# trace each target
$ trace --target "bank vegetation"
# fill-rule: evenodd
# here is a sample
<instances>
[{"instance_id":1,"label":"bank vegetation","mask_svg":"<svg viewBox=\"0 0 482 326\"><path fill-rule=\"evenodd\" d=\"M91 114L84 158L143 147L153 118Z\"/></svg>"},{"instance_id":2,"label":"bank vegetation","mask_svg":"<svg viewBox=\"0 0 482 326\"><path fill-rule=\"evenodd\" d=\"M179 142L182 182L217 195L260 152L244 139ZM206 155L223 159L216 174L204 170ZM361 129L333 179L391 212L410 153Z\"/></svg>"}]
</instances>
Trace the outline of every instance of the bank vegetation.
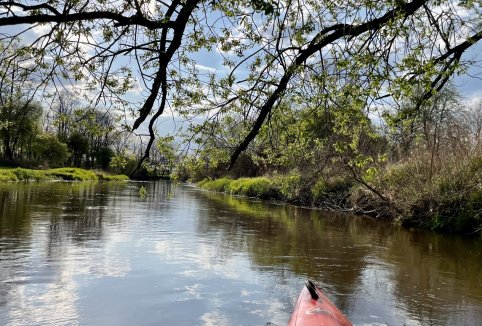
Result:
<instances>
[{"instance_id":1,"label":"bank vegetation","mask_svg":"<svg viewBox=\"0 0 482 326\"><path fill-rule=\"evenodd\" d=\"M66 181L125 181L129 180L129 177L125 175L117 175L99 171L87 170L79 168L62 168L38 170L19 168L0 168L0 182L32 181L53 181L57 180Z\"/></svg>"},{"instance_id":2,"label":"bank vegetation","mask_svg":"<svg viewBox=\"0 0 482 326\"><path fill-rule=\"evenodd\" d=\"M482 225L482 102L465 102L453 87L449 87L416 112L411 110L417 99L406 100L401 105L385 108L379 115L361 114L357 116L359 120L356 124L353 113L349 119L336 109L308 105L293 107L286 102L282 116L273 116L271 123L285 125L284 129L265 128L255 145L249 148L231 170L227 171L228 159L229 140L234 141L239 125L228 120L216 125L219 143L206 142L197 156L188 158L178 172L181 179L190 179L203 188L228 194L286 201L294 204L369 215L383 219L389 219L409 227L418 227L446 233L473 235L480 234Z\"/></svg>"},{"instance_id":3,"label":"bank vegetation","mask_svg":"<svg viewBox=\"0 0 482 326\"><path fill-rule=\"evenodd\" d=\"M265 0L207 1L193 0L139 1L61 0L38 4L28 0L0 2L0 109L0 164L26 168L43 169L64 167L106 170L139 178L159 177L198 180L211 179L203 185L245 195L280 199L302 205L358 212L439 231L469 234L480 233L479 183L480 131L480 105L461 100L450 82L477 64L477 47L482 39L482 3L478 1L431 0L345 1L343 6L332 0L277 1ZM159 127L160 118L169 118L182 130L174 137Z\"/></svg>"}]
</instances>

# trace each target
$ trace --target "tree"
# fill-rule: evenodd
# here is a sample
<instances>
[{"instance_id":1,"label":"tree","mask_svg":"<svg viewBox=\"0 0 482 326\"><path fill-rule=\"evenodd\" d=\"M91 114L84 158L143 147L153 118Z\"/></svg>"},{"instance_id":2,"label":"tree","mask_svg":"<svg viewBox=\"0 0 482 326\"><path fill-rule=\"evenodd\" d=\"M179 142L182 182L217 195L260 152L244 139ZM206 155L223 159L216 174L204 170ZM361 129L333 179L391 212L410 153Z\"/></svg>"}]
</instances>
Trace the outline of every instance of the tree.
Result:
<instances>
[{"instance_id":1,"label":"tree","mask_svg":"<svg viewBox=\"0 0 482 326\"><path fill-rule=\"evenodd\" d=\"M77 167L84 163L87 168L94 168L98 163L103 167L108 167L111 155L113 155L109 147L113 140L114 122L109 113L104 111L87 108L83 109L77 109L73 110L73 116L69 117L69 125L70 135L67 142L72 153L72 158L73 164Z\"/></svg>"},{"instance_id":2,"label":"tree","mask_svg":"<svg viewBox=\"0 0 482 326\"><path fill-rule=\"evenodd\" d=\"M51 167L61 167L69 157L69 152L67 146L67 144L60 142L58 138L54 135L50 134L45 134L39 136L35 141L33 145L33 150L34 157L40 164L45 165Z\"/></svg>"},{"instance_id":3,"label":"tree","mask_svg":"<svg viewBox=\"0 0 482 326\"><path fill-rule=\"evenodd\" d=\"M340 7L333 1L308 0L304 1L235 0L223 1L175 0L169 1L125 0L109 3L102 1L81 0L32 3L27 0L0 2L0 26L17 25L21 31L4 32L1 37L4 42L11 42L18 36L31 40L22 49L39 66L45 69L44 80L57 85L63 81L82 81L86 87L85 100L96 104L103 100L114 105L129 105L123 96L134 84L138 77L146 92L142 103L129 109L138 108L131 130L135 130L150 116L147 127L151 136L143 159L147 158L154 141L154 122L169 107L189 116L208 113L223 115L234 106L242 109L244 118L253 123L230 154L231 165L255 138L288 93L316 79L331 106L348 95L358 109L380 104L381 99L397 98L413 93L412 85L417 84L423 91L419 105L443 87L454 73L463 71L469 61L463 59L464 53L482 38L479 11L482 4L478 1L429 0L351 1ZM203 75L194 61L196 53L214 50L221 52L228 73L220 76L213 74ZM8 64L19 56L18 51L3 58L1 64ZM42 24L42 32L32 37L31 30Z\"/></svg>"},{"instance_id":4,"label":"tree","mask_svg":"<svg viewBox=\"0 0 482 326\"><path fill-rule=\"evenodd\" d=\"M74 132L69 138L67 142L69 149L71 153L72 165L76 167L80 167L83 161L84 155L87 155L89 147L89 141L87 137L79 132Z\"/></svg>"},{"instance_id":5,"label":"tree","mask_svg":"<svg viewBox=\"0 0 482 326\"><path fill-rule=\"evenodd\" d=\"M74 113L75 110L78 105L78 101L74 98L70 97L67 92L61 92L54 95L56 95L50 109L46 124L47 129L52 129L56 134L60 141L66 142L69 137L75 128Z\"/></svg>"},{"instance_id":6,"label":"tree","mask_svg":"<svg viewBox=\"0 0 482 326\"><path fill-rule=\"evenodd\" d=\"M34 99L36 82L35 77L36 68L29 61L29 57L25 52L20 49L18 44L12 41L8 48L3 42L0 42L0 62L12 55L15 54L15 58L9 60L8 65L0 65L0 135L2 146L2 153L4 158L8 160L23 159L30 156L32 142L40 131L40 120L43 110L42 106Z\"/></svg>"},{"instance_id":7,"label":"tree","mask_svg":"<svg viewBox=\"0 0 482 326\"><path fill-rule=\"evenodd\" d=\"M419 103L416 95L403 101L390 113L386 110L384 117L389 129L387 136L392 147L391 157L393 161L403 160L412 156L427 157L429 164L428 178L430 179L441 161L453 155L461 156L469 154L463 139L468 137L467 131L472 128L468 122L464 121L467 112L463 109L459 94L452 85L448 85L440 92L427 101L416 110L413 108Z\"/></svg>"},{"instance_id":8,"label":"tree","mask_svg":"<svg viewBox=\"0 0 482 326\"><path fill-rule=\"evenodd\" d=\"M32 141L40 132L40 120L42 112L42 107L37 103L24 100L20 91L13 93L11 98L2 101L0 108L0 136L2 143L2 148L3 156L8 160L27 158Z\"/></svg>"}]
</instances>

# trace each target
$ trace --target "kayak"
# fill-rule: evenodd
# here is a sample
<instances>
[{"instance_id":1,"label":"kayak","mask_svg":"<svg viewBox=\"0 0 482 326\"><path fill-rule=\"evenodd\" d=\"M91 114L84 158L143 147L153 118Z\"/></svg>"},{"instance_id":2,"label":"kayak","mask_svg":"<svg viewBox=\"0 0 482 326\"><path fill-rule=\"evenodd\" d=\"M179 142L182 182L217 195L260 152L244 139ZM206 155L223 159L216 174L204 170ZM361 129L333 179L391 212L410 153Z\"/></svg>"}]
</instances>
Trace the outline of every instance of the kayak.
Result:
<instances>
[{"instance_id":1,"label":"kayak","mask_svg":"<svg viewBox=\"0 0 482 326\"><path fill-rule=\"evenodd\" d=\"M352 324L343 314L322 292L312 281L307 280L303 289L300 295L294 311L287 326L352 326Z\"/></svg>"}]
</instances>

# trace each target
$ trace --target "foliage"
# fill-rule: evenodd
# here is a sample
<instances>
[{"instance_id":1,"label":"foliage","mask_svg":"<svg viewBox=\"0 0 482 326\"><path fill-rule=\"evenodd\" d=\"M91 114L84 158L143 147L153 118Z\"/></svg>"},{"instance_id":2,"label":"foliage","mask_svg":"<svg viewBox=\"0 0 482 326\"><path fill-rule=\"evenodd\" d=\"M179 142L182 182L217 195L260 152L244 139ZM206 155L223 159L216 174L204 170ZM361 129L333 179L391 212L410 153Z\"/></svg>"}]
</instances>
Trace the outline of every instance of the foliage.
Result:
<instances>
[{"instance_id":1,"label":"foliage","mask_svg":"<svg viewBox=\"0 0 482 326\"><path fill-rule=\"evenodd\" d=\"M53 169L45 171L46 175L63 180L80 181L97 181L98 179L96 173L92 171L76 168L56 168L58 169Z\"/></svg>"},{"instance_id":2,"label":"foliage","mask_svg":"<svg viewBox=\"0 0 482 326\"><path fill-rule=\"evenodd\" d=\"M42 112L42 108L39 104L34 102L30 99L26 99L21 92L17 91L8 98L0 106L0 130L1 152L4 158L9 160L18 159L19 153L24 152L31 153L31 146L36 135L39 131L39 125Z\"/></svg>"},{"instance_id":3,"label":"foliage","mask_svg":"<svg viewBox=\"0 0 482 326\"><path fill-rule=\"evenodd\" d=\"M63 166L65 162L66 162L70 155L68 149L67 144L60 142L58 138L53 135L46 134L42 135L39 135L35 141L32 147L32 152L34 159L43 163L43 166L56 167Z\"/></svg>"},{"instance_id":4,"label":"foliage","mask_svg":"<svg viewBox=\"0 0 482 326\"><path fill-rule=\"evenodd\" d=\"M363 205L367 206L367 197L369 205L380 213L389 210L388 216L397 217L401 223L408 225L415 225L442 232L459 233L471 233L480 229L482 225L481 215L482 211L481 201L482 187L482 165L479 157L471 157L461 160L454 157L446 157L443 166L434 173L431 169L430 154L429 156L416 158L388 166L385 172L379 176L377 183L384 186L384 193L390 200L391 205L387 207L371 194L366 192L354 194L353 200L358 203L365 201Z\"/></svg>"},{"instance_id":5,"label":"foliage","mask_svg":"<svg viewBox=\"0 0 482 326\"><path fill-rule=\"evenodd\" d=\"M80 167L82 163L84 155L88 154L89 145L89 141L86 136L79 132L73 132L68 138L67 144L72 154L71 156L72 160L72 165L76 167Z\"/></svg>"},{"instance_id":6,"label":"foliage","mask_svg":"<svg viewBox=\"0 0 482 326\"><path fill-rule=\"evenodd\" d=\"M139 189L138 193L139 197L144 198L146 197L148 193L145 187L143 186L142 185Z\"/></svg>"},{"instance_id":7,"label":"foliage","mask_svg":"<svg viewBox=\"0 0 482 326\"><path fill-rule=\"evenodd\" d=\"M354 185L354 181L347 175L334 175L329 178L321 178L315 183L311 189L312 194L313 198L313 203L316 205L325 206L332 205L332 208L344 208L349 206L347 202L348 201L351 190Z\"/></svg>"},{"instance_id":8,"label":"foliage","mask_svg":"<svg viewBox=\"0 0 482 326\"><path fill-rule=\"evenodd\" d=\"M17 168L13 170L13 172L16 176L16 180L14 181L32 181L30 180L37 181L44 180L48 179L46 172L39 170L34 170L19 168Z\"/></svg>"},{"instance_id":9,"label":"foliage","mask_svg":"<svg viewBox=\"0 0 482 326\"><path fill-rule=\"evenodd\" d=\"M96 161L99 166L104 170L109 168L110 164L111 161L114 155L114 151L110 148L108 146L104 146L99 149L98 150L96 154Z\"/></svg>"},{"instance_id":10,"label":"foliage","mask_svg":"<svg viewBox=\"0 0 482 326\"><path fill-rule=\"evenodd\" d=\"M464 58L465 52L482 38L480 31L480 1L466 1L455 3L451 1L378 1L364 0L349 2L342 6L336 6L333 1L276 2L260 0L202 2L197 0L156 2L142 0L135 3L125 0L110 3L86 0L61 0L40 6L23 0L1 4L0 24L21 26L20 31L7 29L0 37L3 67L8 67L17 60L30 62L29 68L40 76L36 85L65 82L73 84L77 96L90 103L105 103L131 111L135 119L129 129L134 130L149 118L148 130L150 137L143 160L147 158L154 144L155 121L169 109L189 118L208 115L210 122L236 111L243 120L242 127L245 131L228 153L230 166L246 150L277 111L285 97L316 82L320 96L318 100L327 107L351 105L346 111L353 112L374 108L383 103L380 99L396 100L414 95L414 84L422 93L420 99L424 102L444 86L452 75L463 72L470 61ZM214 72L195 61L198 55L209 52L218 56L224 67ZM130 103L125 93L138 87L137 80L144 88L142 103ZM60 139L64 140L62 120L65 110L60 109L56 118ZM37 38L27 38L27 33L40 25L44 32ZM11 51L6 51L20 36L25 43Z\"/></svg>"},{"instance_id":11,"label":"foliage","mask_svg":"<svg viewBox=\"0 0 482 326\"><path fill-rule=\"evenodd\" d=\"M20 168L10 169L12 168L0 168L0 181L31 181L54 180L81 181L95 181L99 180L104 181L124 181L128 180L128 177L124 175L112 175L104 173L97 173L93 171L90 171L77 168L62 168L43 170L36 170Z\"/></svg>"},{"instance_id":12,"label":"foliage","mask_svg":"<svg viewBox=\"0 0 482 326\"><path fill-rule=\"evenodd\" d=\"M213 179L215 180L205 179L203 180L198 182L197 185L205 189L210 191L221 192L229 193L229 186L233 180L229 178L223 177L225 178Z\"/></svg>"},{"instance_id":13,"label":"foliage","mask_svg":"<svg viewBox=\"0 0 482 326\"><path fill-rule=\"evenodd\" d=\"M13 169L0 169L0 182L17 181L18 181L18 178Z\"/></svg>"},{"instance_id":14,"label":"foliage","mask_svg":"<svg viewBox=\"0 0 482 326\"><path fill-rule=\"evenodd\" d=\"M279 199L280 195L279 190L273 182L267 178L260 177L258 178L244 178L236 179L222 178L214 180L204 180L198 183L199 186L203 188L211 191L224 192L231 195L238 195L250 197L254 197L264 199Z\"/></svg>"},{"instance_id":15,"label":"foliage","mask_svg":"<svg viewBox=\"0 0 482 326\"><path fill-rule=\"evenodd\" d=\"M135 157L134 155L124 152L119 154L112 157L112 158L110 162L110 166L112 170L118 173L124 173L132 171L136 163Z\"/></svg>"}]
</instances>

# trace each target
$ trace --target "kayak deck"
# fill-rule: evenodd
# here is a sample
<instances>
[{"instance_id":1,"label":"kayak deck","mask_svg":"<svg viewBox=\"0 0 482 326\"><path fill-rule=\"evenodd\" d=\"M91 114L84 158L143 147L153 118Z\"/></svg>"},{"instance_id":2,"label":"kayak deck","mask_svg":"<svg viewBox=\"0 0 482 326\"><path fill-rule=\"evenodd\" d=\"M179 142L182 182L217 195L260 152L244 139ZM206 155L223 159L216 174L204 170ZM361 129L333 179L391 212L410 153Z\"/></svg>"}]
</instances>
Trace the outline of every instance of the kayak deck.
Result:
<instances>
[{"instance_id":1,"label":"kayak deck","mask_svg":"<svg viewBox=\"0 0 482 326\"><path fill-rule=\"evenodd\" d=\"M352 324L343 314L322 292L314 283L308 280L305 285L300 295L294 311L287 326L352 326Z\"/></svg>"}]
</instances>

